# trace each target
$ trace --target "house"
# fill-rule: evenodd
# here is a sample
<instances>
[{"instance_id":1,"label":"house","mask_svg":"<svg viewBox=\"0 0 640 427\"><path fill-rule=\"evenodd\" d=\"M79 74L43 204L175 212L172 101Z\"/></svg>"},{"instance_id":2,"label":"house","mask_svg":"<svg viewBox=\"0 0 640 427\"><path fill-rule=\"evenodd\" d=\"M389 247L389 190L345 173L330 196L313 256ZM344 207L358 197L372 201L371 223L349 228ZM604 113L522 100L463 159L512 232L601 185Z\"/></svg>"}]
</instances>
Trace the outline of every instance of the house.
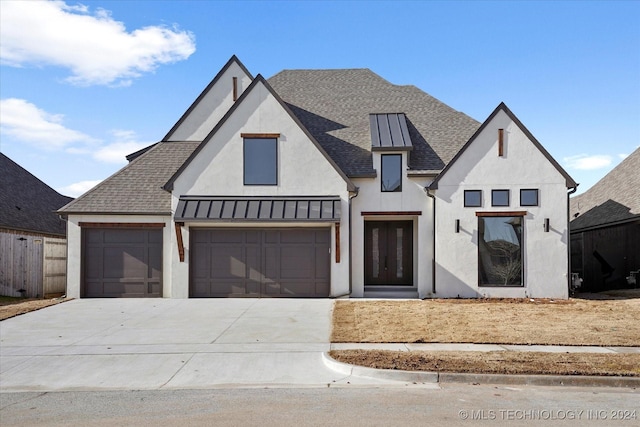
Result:
<instances>
[{"instance_id":1,"label":"house","mask_svg":"<svg viewBox=\"0 0 640 427\"><path fill-rule=\"evenodd\" d=\"M67 294L74 297L344 297L568 297L568 189L577 186L505 105L501 103L483 125L412 86L395 86L367 69L325 70L285 70L268 79L252 75L234 55L160 142L129 156L130 164L59 211L68 218L69 257Z\"/></svg>"},{"instance_id":2,"label":"house","mask_svg":"<svg viewBox=\"0 0 640 427\"><path fill-rule=\"evenodd\" d=\"M60 194L14 162L4 154L0 153L0 295L7 296L42 297L64 294L66 286L66 222L55 212L73 199Z\"/></svg>"},{"instance_id":3,"label":"house","mask_svg":"<svg viewBox=\"0 0 640 427\"><path fill-rule=\"evenodd\" d=\"M640 148L638 148L591 188L582 194L571 198L571 253L572 271L579 274L583 281L581 290L593 292L634 286L634 279L640 268ZM635 279L635 286L639 285Z\"/></svg>"}]
</instances>

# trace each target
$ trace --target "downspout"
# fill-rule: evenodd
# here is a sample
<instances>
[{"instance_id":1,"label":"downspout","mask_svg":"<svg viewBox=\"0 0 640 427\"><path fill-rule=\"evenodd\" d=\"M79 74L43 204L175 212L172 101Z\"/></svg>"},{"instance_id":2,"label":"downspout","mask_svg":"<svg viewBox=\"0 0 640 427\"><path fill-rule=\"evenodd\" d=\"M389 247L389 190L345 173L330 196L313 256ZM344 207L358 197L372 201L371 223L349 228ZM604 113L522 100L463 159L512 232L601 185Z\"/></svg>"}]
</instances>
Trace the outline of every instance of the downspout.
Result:
<instances>
[{"instance_id":1,"label":"downspout","mask_svg":"<svg viewBox=\"0 0 640 427\"><path fill-rule=\"evenodd\" d=\"M355 191L349 195L348 202L348 215L349 219L348 234L349 243L348 260L349 264L348 269L349 280L348 278L349 288L348 293L343 294L330 297L335 299L340 298L346 296L350 296L352 292L352 199L358 196L360 188L356 187Z\"/></svg>"},{"instance_id":2,"label":"downspout","mask_svg":"<svg viewBox=\"0 0 640 427\"><path fill-rule=\"evenodd\" d=\"M432 198L432 214L433 218L432 223L432 251L433 255L432 262L432 293L435 294L436 292L436 202L435 195L433 195L428 187L425 187L425 191L428 197Z\"/></svg>"},{"instance_id":3,"label":"downspout","mask_svg":"<svg viewBox=\"0 0 640 427\"><path fill-rule=\"evenodd\" d=\"M577 190L578 184L576 184L567 194L567 231L568 235L567 236L568 242L567 246L568 258L568 262L567 266L568 270L568 279L567 283L568 289L568 294L570 297L571 291L572 280L571 250L570 213L570 195L574 194Z\"/></svg>"}]
</instances>

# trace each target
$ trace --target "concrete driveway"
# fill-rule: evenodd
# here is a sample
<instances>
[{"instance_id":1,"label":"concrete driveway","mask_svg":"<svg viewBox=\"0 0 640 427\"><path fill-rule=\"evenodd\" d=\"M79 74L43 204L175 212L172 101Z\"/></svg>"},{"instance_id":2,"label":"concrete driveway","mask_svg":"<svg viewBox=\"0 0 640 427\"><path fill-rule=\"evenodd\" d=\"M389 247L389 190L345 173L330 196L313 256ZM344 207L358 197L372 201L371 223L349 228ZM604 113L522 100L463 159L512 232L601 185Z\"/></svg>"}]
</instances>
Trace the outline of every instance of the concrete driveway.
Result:
<instances>
[{"instance_id":1,"label":"concrete driveway","mask_svg":"<svg viewBox=\"0 0 640 427\"><path fill-rule=\"evenodd\" d=\"M377 384L379 380L350 377L330 369L323 362L323 353L329 350L330 319L333 301L325 299L310 300L302 299L83 299L70 301L0 322L0 391L34 391L131 389L172 389L268 386L326 386L352 384Z\"/></svg>"}]
</instances>

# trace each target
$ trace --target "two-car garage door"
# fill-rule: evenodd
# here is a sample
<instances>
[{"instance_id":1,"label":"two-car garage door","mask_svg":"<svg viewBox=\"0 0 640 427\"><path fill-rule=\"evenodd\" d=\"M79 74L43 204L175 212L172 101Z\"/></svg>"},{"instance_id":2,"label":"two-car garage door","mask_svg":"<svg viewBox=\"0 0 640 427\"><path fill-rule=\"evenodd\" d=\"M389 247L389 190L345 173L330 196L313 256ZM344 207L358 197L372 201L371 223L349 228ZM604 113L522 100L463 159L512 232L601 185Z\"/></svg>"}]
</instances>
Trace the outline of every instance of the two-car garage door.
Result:
<instances>
[{"instance_id":1,"label":"two-car garage door","mask_svg":"<svg viewBox=\"0 0 640 427\"><path fill-rule=\"evenodd\" d=\"M330 285L330 234L328 228L264 229L237 229L231 228L203 229L191 228L190 233L190 297L325 297L329 295Z\"/></svg>"}]
</instances>

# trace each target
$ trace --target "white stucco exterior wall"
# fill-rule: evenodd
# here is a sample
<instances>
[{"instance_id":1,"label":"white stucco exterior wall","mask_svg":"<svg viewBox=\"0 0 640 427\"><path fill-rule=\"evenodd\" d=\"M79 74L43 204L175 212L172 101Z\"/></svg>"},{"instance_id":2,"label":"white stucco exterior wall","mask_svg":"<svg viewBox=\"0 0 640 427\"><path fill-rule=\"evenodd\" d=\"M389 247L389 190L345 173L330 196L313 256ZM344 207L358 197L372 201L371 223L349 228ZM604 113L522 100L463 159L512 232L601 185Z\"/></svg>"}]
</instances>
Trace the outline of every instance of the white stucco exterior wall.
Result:
<instances>
[{"instance_id":1,"label":"white stucco exterior wall","mask_svg":"<svg viewBox=\"0 0 640 427\"><path fill-rule=\"evenodd\" d=\"M171 280L172 251L177 251L177 245L168 245L167 242L172 242L173 227L171 217L167 216L137 215L69 215L67 222L67 237L68 241L67 266L67 297L72 298L81 298L82 264L82 243L80 222L109 223L164 223L163 232L162 275L163 297L168 298L175 297L172 293Z\"/></svg>"},{"instance_id":2,"label":"white stucco exterior wall","mask_svg":"<svg viewBox=\"0 0 640 427\"><path fill-rule=\"evenodd\" d=\"M237 77L237 96L239 97L242 93L251 83L251 79L243 70L238 63L232 62L229 66L205 95L169 138L169 141L202 141L209 133L232 106L234 102L233 95L233 78Z\"/></svg>"},{"instance_id":3,"label":"white stucco exterior wall","mask_svg":"<svg viewBox=\"0 0 640 427\"><path fill-rule=\"evenodd\" d=\"M441 178L436 191L436 297L535 297L568 298L568 232L566 179L502 109L468 147ZM478 218L475 212L497 212L501 211L526 211L523 221L523 287L478 287ZM491 191L495 189L508 189L510 193L510 207L491 207ZM520 206L520 189L539 189L539 206ZM464 190L482 190L482 207L464 207ZM504 156L498 156L498 129L504 129ZM545 232L543 228L545 218L549 219L551 231ZM460 220L460 233L455 232L455 219Z\"/></svg>"},{"instance_id":4,"label":"white stucco exterior wall","mask_svg":"<svg viewBox=\"0 0 640 427\"><path fill-rule=\"evenodd\" d=\"M396 152L372 152L373 167L377 172L376 178L367 178L353 179L354 183L359 189L358 196L352 200L352 275L353 297L364 297L365 279L365 221L390 221L409 220L413 221L413 284L421 299L430 295L432 283L432 245L433 239L432 202L423 189L432 182L430 178L408 178L407 153L402 151L403 166L402 183L402 192L381 192L381 154L400 154ZM420 212L420 215L388 215L363 216L362 212Z\"/></svg>"},{"instance_id":5,"label":"white stucco exterior wall","mask_svg":"<svg viewBox=\"0 0 640 427\"><path fill-rule=\"evenodd\" d=\"M258 83L175 181L172 194L172 212L176 209L179 197L184 195L213 196L339 196L341 200L340 243L341 262L335 263L335 225L331 223L298 223L261 222L252 223L244 222L232 223L226 222L186 223L182 230L185 249L185 262L179 262L177 251L173 251L172 266L172 296L180 298L188 298L189 258L189 228L194 227L326 227L331 229L332 248L331 265L331 295L336 296L348 293L349 279L348 250L349 246L348 229L348 196L347 183L263 84ZM279 133L277 152L278 171L277 185L271 186L252 185L247 187L243 183L243 133ZM176 244L175 233L172 237L172 245Z\"/></svg>"}]
</instances>

